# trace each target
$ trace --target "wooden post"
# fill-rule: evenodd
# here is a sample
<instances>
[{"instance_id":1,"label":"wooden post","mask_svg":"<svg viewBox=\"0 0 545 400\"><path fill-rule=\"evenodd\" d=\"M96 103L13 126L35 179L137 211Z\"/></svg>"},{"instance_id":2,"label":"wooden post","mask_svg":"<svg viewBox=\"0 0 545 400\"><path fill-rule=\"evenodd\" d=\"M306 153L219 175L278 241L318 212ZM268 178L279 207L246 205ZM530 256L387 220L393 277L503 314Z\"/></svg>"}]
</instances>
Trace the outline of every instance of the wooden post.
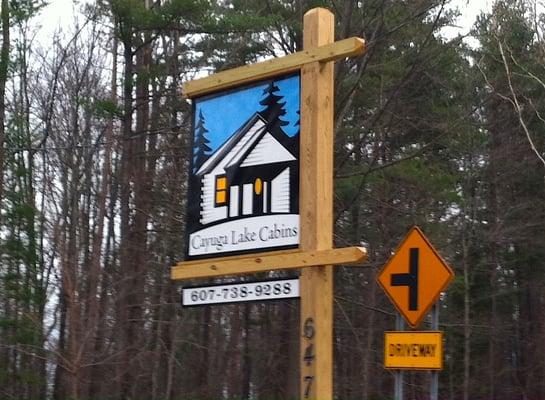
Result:
<instances>
[{"instance_id":1,"label":"wooden post","mask_svg":"<svg viewBox=\"0 0 545 400\"><path fill-rule=\"evenodd\" d=\"M332 249L333 225L333 94L333 62L314 62L303 66L301 70L301 126L300 149L300 218L301 228L300 249L304 251ZM301 309L301 399L329 400L333 398L333 268L329 264L328 266L302 268L300 279ZM314 8L304 15L304 50L334 42L334 15L324 8Z\"/></svg>"}]
</instances>

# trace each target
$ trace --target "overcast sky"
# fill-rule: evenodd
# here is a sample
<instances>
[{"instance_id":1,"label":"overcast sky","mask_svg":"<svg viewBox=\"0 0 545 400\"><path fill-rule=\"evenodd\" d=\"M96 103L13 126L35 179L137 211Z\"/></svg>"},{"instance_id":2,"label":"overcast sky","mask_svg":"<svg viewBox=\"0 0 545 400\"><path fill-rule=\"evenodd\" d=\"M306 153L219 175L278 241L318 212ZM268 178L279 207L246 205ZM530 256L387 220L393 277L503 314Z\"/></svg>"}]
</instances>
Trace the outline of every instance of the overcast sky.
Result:
<instances>
[{"instance_id":1,"label":"overcast sky","mask_svg":"<svg viewBox=\"0 0 545 400\"><path fill-rule=\"evenodd\" d=\"M73 15L78 6L75 4L74 0L50 0L48 5L43 9L38 17L38 24L42 26L41 33L43 38L51 36L59 27L65 28L71 24ZM45 44L45 41L40 41ZM82 2L78 2L78 4Z\"/></svg>"},{"instance_id":2,"label":"overcast sky","mask_svg":"<svg viewBox=\"0 0 545 400\"><path fill-rule=\"evenodd\" d=\"M74 0L51 0L49 5L42 11L39 19L42 26L42 30L41 34L42 38L41 43L46 44L45 39L51 36L54 31L59 27L65 27L71 23L72 16L77 6L74 5ZM458 33L467 34L475 21L476 17L483 11L489 11L493 2L490 0L452 0L449 7L452 8L457 6L461 10L461 15L457 22L457 26L443 29L442 34L448 38L455 37ZM86 0L79 0L79 5Z\"/></svg>"},{"instance_id":3,"label":"overcast sky","mask_svg":"<svg viewBox=\"0 0 545 400\"><path fill-rule=\"evenodd\" d=\"M447 38L451 38L455 37L459 34L466 35L472 27L478 15L483 12L487 12L491 11L493 1L489 0L452 0L448 7L451 9L458 7L461 14L456 22L456 26L445 28L444 27L441 33ZM468 38L465 41L470 44L476 46L477 42Z\"/></svg>"}]
</instances>

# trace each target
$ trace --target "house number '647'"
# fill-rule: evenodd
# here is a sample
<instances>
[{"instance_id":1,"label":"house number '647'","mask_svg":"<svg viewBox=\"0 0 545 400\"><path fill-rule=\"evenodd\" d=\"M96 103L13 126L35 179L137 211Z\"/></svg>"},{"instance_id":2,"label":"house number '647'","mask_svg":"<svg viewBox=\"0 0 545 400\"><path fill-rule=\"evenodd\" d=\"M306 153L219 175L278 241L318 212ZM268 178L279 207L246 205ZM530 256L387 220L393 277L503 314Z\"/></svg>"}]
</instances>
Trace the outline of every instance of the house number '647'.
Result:
<instances>
[{"instance_id":1,"label":"house number '647'","mask_svg":"<svg viewBox=\"0 0 545 400\"><path fill-rule=\"evenodd\" d=\"M307 366L311 366L315 358L314 349L314 345L313 340L315 335L315 331L314 322L313 318L310 317L305 320L303 327L303 336L307 341L307 346L304 353L303 360ZM314 375L307 375L303 377L304 393L304 398L309 398L311 393L312 385L314 379Z\"/></svg>"}]
</instances>

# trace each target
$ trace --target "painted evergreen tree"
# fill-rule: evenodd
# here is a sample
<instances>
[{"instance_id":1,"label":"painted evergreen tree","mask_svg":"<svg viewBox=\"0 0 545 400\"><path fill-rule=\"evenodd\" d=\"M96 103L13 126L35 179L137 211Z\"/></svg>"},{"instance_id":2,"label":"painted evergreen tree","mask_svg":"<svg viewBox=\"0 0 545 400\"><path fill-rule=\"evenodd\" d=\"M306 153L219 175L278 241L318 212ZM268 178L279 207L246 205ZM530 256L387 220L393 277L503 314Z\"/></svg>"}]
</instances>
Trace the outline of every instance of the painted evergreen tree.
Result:
<instances>
[{"instance_id":1,"label":"painted evergreen tree","mask_svg":"<svg viewBox=\"0 0 545 400\"><path fill-rule=\"evenodd\" d=\"M278 86L275 85L275 82L271 82L266 89L264 89L263 93L266 97L258 103L266 108L260 112L260 114L272 125L284 126L289 124L289 122L279 119L287 113L284 107L286 103L280 101L284 97L276 94L279 90Z\"/></svg>"},{"instance_id":2,"label":"painted evergreen tree","mask_svg":"<svg viewBox=\"0 0 545 400\"><path fill-rule=\"evenodd\" d=\"M193 147L194 151L194 160L193 158L194 171L198 170L203 163L209 158L211 149L208 145L211 142L206 138L205 134L209 132L205 126L205 119L203 115L201 110L199 113L199 119L195 127L195 139Z\"/></svg>"}]
</instances>

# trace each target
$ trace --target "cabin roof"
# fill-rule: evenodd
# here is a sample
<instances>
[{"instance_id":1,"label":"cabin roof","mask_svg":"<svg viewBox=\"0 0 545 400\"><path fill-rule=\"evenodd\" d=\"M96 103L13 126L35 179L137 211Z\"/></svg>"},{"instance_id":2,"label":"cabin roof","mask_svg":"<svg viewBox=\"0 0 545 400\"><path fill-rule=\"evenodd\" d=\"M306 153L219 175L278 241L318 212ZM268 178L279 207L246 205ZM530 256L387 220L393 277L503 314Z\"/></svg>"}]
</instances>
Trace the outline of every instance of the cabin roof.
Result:
<instances>
[{"instance_id":1,"label":"cabin roof","mask_svg":"<svg viewBox=\"0 0 545 400\"><path fill-rule=\"evenodd\" d=\"M196 173L198 176L206 174L213 170L215 166L229 154L240 140L249 132L251 127L255 125L261 119L263 123L267 123L258 113L254 113L247 121L242 124L240 128L233 133L230 138L225 141L201 166Z\"/></svg>"},{"instance_id":2,"label":"cabin roof","mask_svg":"<svg viewBox=\"0 0 545 400\"><path fill-rule=\"evenodd\" d=\"M291 144L293 139L288 136L278 127L271 126L259 112L256 112L219 147L202 165L196 173L198 177L210 173L220 162L226 161L224 169L240 164L251 151L263 136L268 132L282 145L292 154ZM263 127L252 131L252 127L259 122L264 123ZM241 146L236 146L242 141L244 141ZM229 160L225 159L230 156Z\"/></svg>"}]
</instances>

